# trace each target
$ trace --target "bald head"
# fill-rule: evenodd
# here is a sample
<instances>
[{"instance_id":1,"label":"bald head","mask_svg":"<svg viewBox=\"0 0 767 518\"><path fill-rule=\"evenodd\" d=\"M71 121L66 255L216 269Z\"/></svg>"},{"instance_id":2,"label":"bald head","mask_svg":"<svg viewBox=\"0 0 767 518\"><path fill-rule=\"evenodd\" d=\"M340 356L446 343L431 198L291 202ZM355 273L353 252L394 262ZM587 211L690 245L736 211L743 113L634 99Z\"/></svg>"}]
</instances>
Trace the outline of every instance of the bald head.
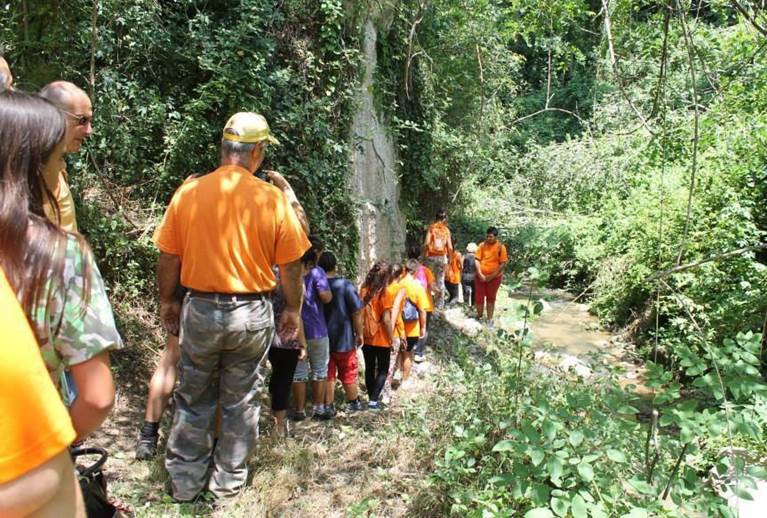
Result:
<instances>
[{"instance_id":1,"label":"bald head","mask_svg":"<svg viewBox=\"0 0 767 518\"><path fill-rule=\"evenodd\" d=\"M91 101L84 91L72 83L65 81L55 81L46 85L40 90L39 95L50 101L66 114L67 122L65 153L75 153L79 151L83 142L92 134L92 119L93 115Z\"/></svg>"},{"instance_id":2,"label":"bald head","mask_svg":"<svg viewBox=\"0 0 767 518\"><path fill-rule=\"evenodd\" d=\"M13 86L13 77L8 64L6 60L0 55L0 91L5 90L11 90Z\"/></svg>"}]
</instances>

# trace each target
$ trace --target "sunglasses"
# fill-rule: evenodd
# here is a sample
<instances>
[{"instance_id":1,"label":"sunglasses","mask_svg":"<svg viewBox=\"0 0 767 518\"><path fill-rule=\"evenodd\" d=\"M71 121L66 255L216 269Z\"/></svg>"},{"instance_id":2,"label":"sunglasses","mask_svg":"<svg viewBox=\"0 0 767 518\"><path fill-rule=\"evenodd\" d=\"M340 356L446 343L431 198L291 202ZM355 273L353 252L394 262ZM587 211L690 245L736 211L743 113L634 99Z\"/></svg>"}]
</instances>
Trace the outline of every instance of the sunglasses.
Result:
<instances>
[{"instance_id":1,"label":"sunglasses","mask_svg":"<svg viewBox=\"0 0 767 518\"><path fill-rule=\"evenodd\" d=\"M62 110L65 114L71 117L76 121L76 125L80 126L84 126L93 122L93 117L79 114L77 114Z\"/></svg>"}]
</instances>

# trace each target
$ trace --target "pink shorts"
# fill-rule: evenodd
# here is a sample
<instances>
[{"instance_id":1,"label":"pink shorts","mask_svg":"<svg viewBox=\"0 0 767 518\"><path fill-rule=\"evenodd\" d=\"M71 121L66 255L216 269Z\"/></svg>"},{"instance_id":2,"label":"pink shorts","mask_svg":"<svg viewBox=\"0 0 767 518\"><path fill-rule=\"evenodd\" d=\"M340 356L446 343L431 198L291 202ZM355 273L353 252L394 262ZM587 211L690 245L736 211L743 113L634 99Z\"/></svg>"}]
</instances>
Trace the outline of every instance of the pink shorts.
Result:
<instances>
[{"instance_id":1,"label":"pink shorts","mask_svg":"<svg viewBox=\"0 0 767 518\"><path fill-rule=\"evenodd\" d=\"M494 304L496 299L496 295L501 284L503 275L501 275L488 282L483 282L478 279L475 279L475 301L476 305L484 305L486 299L488 304Z\"/></svg>"},{"instance_id":2,"label":"pink shorts","mask_svg":"<svg viewBox=\"0 0 767 518\"><path fill-rule=\"evenodd\" d=\"M330 352L327 381L335 381L336 377L336 371L338 371L338 377L342 384L349 385L357 383L358 371L358 363L356 349L346 352Z\"/></svg>"}]
</instances>

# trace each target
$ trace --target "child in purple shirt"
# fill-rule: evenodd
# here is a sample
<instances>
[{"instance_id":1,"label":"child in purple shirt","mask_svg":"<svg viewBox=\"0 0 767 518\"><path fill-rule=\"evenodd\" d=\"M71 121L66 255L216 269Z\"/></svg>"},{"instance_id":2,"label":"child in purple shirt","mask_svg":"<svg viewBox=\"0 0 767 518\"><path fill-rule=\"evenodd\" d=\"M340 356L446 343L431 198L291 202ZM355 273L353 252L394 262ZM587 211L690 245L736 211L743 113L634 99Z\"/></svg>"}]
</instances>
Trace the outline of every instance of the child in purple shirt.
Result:
<instances>
[{"instance_id":1,"label":"child in purple shirt","mask_svg":"<svg viewBox=\"0 0 767 518\"><path fill-rule=\"evenodd\" d=\"M326 411L324 403L329 355L329 347L328 334L322 304L332 301L332 296L326 275L322 269L317 266L318 255L316 249L309 249L301 259L304 273L304 301L302 307L302 320L307 346L307 358L298 362L293 380L293 391L296 408L296 418L301 419L304 412L306 385L311 373L313 405L313 418L320 420L328 419L331 415Z\"/></svg>"}]
</instances>

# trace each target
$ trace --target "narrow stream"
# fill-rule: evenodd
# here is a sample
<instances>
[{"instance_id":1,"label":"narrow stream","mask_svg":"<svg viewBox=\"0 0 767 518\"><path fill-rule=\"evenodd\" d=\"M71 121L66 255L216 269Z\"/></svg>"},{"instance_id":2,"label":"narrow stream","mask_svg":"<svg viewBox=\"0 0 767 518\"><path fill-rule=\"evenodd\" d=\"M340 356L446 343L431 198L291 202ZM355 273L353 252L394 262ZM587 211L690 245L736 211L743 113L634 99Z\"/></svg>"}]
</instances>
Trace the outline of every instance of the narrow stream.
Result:
<instances>
[{"instance_id":1,"label":"narrow stream","mask_svg":"<svg viewBox=\"0 0 767 518\"><path fill-rule=\"evenodd\" d=\"M620 369L619 380L622 386L635 385L637 395L644 396L649 395L649 390L642 382L644 368L631 355L626 344L613 335L603 330L597 318L590 313L586 304L574 301L574 296L561 290L541 290L533 293L532 299L543 303L543 310L529 325L537 358L543 362L552 363L565 370L571 369L585 377L590 377L604 371L607 366ZM521 292L515 292L498 297L502 315L511 313L512 318L519 306L527 303L529 294Z\"/></svg>"}]
</instances>

